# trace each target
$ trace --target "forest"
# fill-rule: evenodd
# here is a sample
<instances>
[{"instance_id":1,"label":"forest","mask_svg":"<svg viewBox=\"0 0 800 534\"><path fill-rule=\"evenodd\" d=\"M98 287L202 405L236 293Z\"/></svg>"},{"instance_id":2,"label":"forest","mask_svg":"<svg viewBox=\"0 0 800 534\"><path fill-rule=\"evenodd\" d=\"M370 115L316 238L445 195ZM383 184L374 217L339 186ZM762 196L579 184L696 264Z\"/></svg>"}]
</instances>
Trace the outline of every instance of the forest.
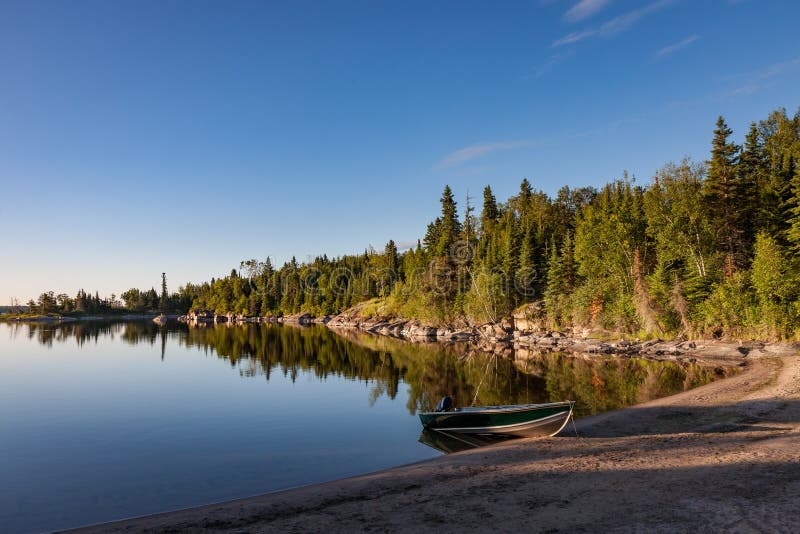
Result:
<instances>
[{"instance_id":1,"label":"forest","mask_svg":"<svg viewBox=\"0 0 800 534\"><path fill-rule=\"evenodd\" d=\"M500 202L486 185L479 213L468 197L461 210L449 185L441 195L441 211L416 246L401 252L391 239L382 250L367 249L361 254L329 258L325 254L302 264L294 258L277 268L270 259L244 261L227 276L199 284L187 284L170 296L163 285L161 305L155 291L130 290L122 295L127 307L207 310L249 316L276 316L306 312L316 316L337 313L361 303L360 314L414 318L433 324L482 324L510 316L519 307L536 302L551 329L576 327L648 337L679 336L752 337L762 339L791 339L800 333L800 110L791 118L782 108L751 124L740 146L722 116L716 121L707 162L685 160L664 165L646 185L627 175L600 187L564 187L551 197L523 178L517 194Z\"/></svg>"}]
</instances>

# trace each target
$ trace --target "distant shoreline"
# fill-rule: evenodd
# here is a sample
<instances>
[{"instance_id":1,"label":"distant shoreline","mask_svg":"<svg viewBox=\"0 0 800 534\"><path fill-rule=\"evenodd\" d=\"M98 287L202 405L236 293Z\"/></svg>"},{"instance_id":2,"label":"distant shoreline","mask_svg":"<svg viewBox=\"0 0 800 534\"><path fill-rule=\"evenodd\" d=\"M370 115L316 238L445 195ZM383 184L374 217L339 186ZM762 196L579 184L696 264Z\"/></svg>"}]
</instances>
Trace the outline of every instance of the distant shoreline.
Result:
<instances>
[{"instance_id":1,"label":"distant shoreline","mask_svg":"<svg viewBox=\"0 0 800 534\"><path fill-rule=\"evenodd\" d=\"M121 321L152 320L161 314L157 312L150 312L146 313L103 314L90 314L78 316L64 315L38 315L34 314L0 315L0 322L21 323L58 323L88 321L112 321L116 320ZM180 315L176 313L171 314L163 314L169 319L177 319Z\"/></svg>"}]
</instances>

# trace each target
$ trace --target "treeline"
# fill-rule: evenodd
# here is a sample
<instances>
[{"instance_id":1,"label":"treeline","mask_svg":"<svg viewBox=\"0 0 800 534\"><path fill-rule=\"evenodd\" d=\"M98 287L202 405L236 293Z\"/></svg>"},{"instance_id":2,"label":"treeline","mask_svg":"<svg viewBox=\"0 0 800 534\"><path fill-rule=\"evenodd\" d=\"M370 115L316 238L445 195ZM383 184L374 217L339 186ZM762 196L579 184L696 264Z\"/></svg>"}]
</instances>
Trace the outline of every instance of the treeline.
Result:
<instances>
[{"instance_id":1,"label":"treeline","mask_svg":"<svg viewBox=\"0 0 800 534\"><path fill-rule=\"evenodd\" d=\"M109 298L100 298L98 291L93 295L81 289L77 293L74 298L65 293L61 293L57 294L52 291L43 292L36 300L30 299L27 304L27 308L30 313L46 314L59 313L105 313L120 305L116 300L116 295L113 295Z\"/></svg>"},{"instance_id":2,"label":"treeline","mask_svg":"<svg viewBox=\"0 0 800 534\"><path fill-rule=\"evenodd\" d=\"M394 315L440 323L480 323L508 316L521 304L542 302L546 320L552 328L575 326L651 335L735 335L771 338L796 336L800 322L800 178L797 162L800 157L800 113L790 118L782 108L750 126L741 146L732 141L733 133L720 116L714 129L709 160L701 164L688 160L664 166L646 186L627 176L599 188L563 188L553 198L523 180L517 195L498 203L490 187L485 187L481 211L477 216L469 198L460 214L452 190L446 187L441 198L442 210L417 246L400 253L392 240L382 250L332 259L322 256L302 264L293 259L276 269L268 258L263 262L248 260L226 277L188 288L193 308L248 315L277 315L307 312L317 315L336 313L368 299L361 313Z\"/></svg>"},{"instance_id":3,"label":"treeline","mask_svg":"<svg viewBox=\"0 0 800 534\"><path fill-rule=\"evenodd\" d=\"M92 294L80 289L74 298L65 293L56 294L52 291L43 292L36 300L31 299L27 304L28 313L37 314L104 314L116 312L176 312L185 313L191 306L196 294L191 284L180 288L178 292L170 294L167 289L166 274L162 272L162 285L160 294L153 288L146 291L133 288L122 293L118 299L116 293L108 297L100 297L99 292ZM22 307L12 305L10 309L11 313L19 313Z\"/></svg>"}]
</instances>

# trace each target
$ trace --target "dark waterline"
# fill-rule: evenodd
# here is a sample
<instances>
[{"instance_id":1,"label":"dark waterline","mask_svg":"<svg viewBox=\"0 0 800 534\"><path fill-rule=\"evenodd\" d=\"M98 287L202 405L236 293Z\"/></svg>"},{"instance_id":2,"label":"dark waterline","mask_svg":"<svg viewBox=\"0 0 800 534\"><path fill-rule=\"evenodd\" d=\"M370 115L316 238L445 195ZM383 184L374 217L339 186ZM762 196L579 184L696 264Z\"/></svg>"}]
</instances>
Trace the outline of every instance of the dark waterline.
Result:
<instances>
[{"instance_id":1,"label":"dark waterline","mask_svg":"<svg viewBox=\"0 0 800 534\"><path fill-rule=\"evenodd\" d=\"M415 344L361 334L337 335L323 327L298 328L278 325L222 326L193 329L176 323L160 328L149 322L0 325L0 531L33 532L70 527L198 505L358 474L438 456L439 452L419 442L421 428L415 413L432 408L443 394L453 395L459 405L513 404L571 399L578 401L579 416L609 410L666 395L710 381L715 373L696 365L607 358L584 359L546 353L519 362L473 351L466 345Z\"/></svg>"}]
</instances>

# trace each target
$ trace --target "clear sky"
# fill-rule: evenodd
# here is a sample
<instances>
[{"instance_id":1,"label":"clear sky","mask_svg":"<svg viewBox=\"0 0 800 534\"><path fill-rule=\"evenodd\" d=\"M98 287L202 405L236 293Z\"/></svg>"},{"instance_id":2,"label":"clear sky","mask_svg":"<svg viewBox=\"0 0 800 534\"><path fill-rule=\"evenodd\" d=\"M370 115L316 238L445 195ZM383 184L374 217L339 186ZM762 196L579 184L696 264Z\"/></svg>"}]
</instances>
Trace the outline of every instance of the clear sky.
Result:
<instances>
[{"instance_id":1,"label":"clear sky","mask_svg":"<svg viewBox=\"0 0 800 534\"><path fill-rule=\"evenodd\" d=\"M324 253L330 256L383 247L386 241L414 242L437 213L443 185L451 184L461 205L468 192L479 202L483 186L490 183L500 201L515 193L523 176L549 194L564 186L599 185L628 171L644 182L663 164L687 156L706 159L716 116L723 114L740 141L749 123L782 106L793 114L800 103L800 3L787 0L675 0L381 1L53 1L2 1L0 12L0 306L50 289L72 295L80 288L108 295L133 287L158 287L163 270L171 287L228 273L241 259L272 257L279 262Z\"/></svg>"}]
</instances>

